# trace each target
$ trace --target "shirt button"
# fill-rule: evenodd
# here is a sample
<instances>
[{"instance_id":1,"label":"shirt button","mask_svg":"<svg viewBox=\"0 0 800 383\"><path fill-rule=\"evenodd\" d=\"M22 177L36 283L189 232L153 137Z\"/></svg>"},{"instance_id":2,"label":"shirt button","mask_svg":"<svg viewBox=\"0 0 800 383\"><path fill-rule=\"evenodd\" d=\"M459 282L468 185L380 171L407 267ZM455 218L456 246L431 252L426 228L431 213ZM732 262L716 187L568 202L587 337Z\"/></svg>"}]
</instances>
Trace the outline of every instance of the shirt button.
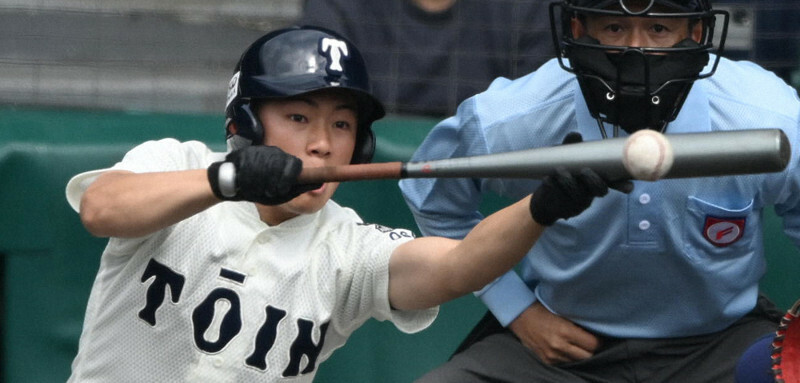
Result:
<instances>
[{"instance_id":1,"label":"shirt button","mask_svg":"<svg viewBox=\"0 0 800 383\"><path fill-rule=\"evenodd\" d=\"M651 198L649 194L645 193L639 196L639 202L644 205L644 204L648 204L651 200Z\"/></svg>"},{"instance_id":2,"label":"shirt button","mask_svg":"<svg viewBox=\"0 0 800 383\"><path fill-rule=\"evenodd\" d=\"M213 360L213 365L218 368L222 367L224 362L222 358L220 357L215 357Z\"/></svg>"},{"instance_id":3,"label":"shirt button","mask_svg":"<svg viewBox=\"0 0 800 383\"><path fill-rule=\"evenodd\" d=\"M643 220L639 222L639 228L642 230L647 230L650 228L651 224L650 222L646 220Z\"/></svg>"}]
</instances>

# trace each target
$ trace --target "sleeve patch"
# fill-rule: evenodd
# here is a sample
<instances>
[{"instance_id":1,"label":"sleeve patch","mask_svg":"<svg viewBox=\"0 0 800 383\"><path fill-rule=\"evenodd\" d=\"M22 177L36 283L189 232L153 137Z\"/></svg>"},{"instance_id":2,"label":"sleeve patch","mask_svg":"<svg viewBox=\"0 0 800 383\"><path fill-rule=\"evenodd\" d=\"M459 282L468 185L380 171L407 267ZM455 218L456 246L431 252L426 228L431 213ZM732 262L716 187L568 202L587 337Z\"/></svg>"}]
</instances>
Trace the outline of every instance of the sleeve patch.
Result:
<instances>
[{"instance_id":1,"label":"sleeve patch","mask_svg":"<svg viewBox=\"0 0 800 383\"><path fill-rule=\"evenodd\" d=\"M395 240L405 238L413 238L416 236L410 230L404 229L396 229L385 226L379 224L365 223L359 223L360 226L371 227L376 230L380 232L388 235L390 239Z\"/></svg>"}]
</instances>

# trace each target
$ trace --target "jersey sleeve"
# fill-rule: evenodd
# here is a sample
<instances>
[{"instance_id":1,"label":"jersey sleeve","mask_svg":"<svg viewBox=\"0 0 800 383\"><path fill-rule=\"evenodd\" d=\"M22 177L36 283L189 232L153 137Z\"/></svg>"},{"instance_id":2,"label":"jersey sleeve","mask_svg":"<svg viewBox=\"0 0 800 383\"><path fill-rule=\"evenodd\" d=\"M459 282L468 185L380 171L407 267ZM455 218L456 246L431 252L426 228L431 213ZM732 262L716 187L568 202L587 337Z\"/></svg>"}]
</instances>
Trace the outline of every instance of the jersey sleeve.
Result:
<instances>
[{"instance_id":1,"label":"jersey sleeve","mask_svg":"<svg viewBox=\"0 0 800 383\"><path fill-rule=\"evenodd\" d=\"M333 241L345 242L336 255L347 260L341 263L349 265L348 277L338 279L338 299L341 303L339 315L344 326L354 326L347 331L354 331L356 327L371 317L381 321L389 320L400 330L406 333L418 332L428 327L438 315L438 306L423 310L395 310L391 308L389 300L389 260L395 248L413 238L413 232L403 229L394 229L376 224L353 224L350 228L339 233Z\"/></svg>"},{"instance_id":2,"label":"jersey sleeve","mask_svg":"<svg viewBox=\"0 0 800 383\"><path fill-rule=\"evenodd\" d=\"M81 173L71 178L66 187L66 197L69 204L75 211L79 213L80 200L83 194L90 184L98 177L104 173L113 170L124 170L138 173L185 170L199 168L208 166L213 155L209 148L199 141L188 141L182 143L174 139L168 138L163 140L145 142L135 147L125 154L122 160L109 168L93 170Z\"/></svg>"},{"instance_id":3,"label":"jersey sleeve","mask_svg":"<svg viewBox=\"0 0 800 383\"><path fill-rule=\"evenodd\" d=\"M206 167L215 159L222 156L222 153L214 153L204 144L198 141L180 142L171 138L154 141L148 141L135 147L125 154L122 160L109 168L88 171L74 176L68 183L66 189L67 201L76 212L80 212L80 201L83 194L89 186L103 173L114 170L123 170L138 173L187 170ZM148 237L134 238L121 238L111 237L106 249L106 254L129 254L132 249Z\"/></svg>"},{"instance_id":4,"label":"jersey sleeve","mask_svg":"<svg viewBox=\"0 0 800 383\"><path fill-rule=\"evenodd\" d=\"M409 178L399 181L399 187L423 235L428 236L439 236L458 239L462 238L484 217L479 211L479 206L482 199L479 180L464 178ZM485 139L480 129L478 118L471 111L469 99L461 108L456 116L444 120L435 126L413 155L411 161L418 162L473 156L487 154Z\"/></svg>"},{"instance_id":5,"label":"jersey sleeve","mask_svg":"<svg viewBox=\"0 0 800 383\"><path fill-rule=\"evenodd\" d=\"M479 210L483 192L480 187L480 180L460 178L409 178L400 181L399 185L405 199L423 235L462 239L483 217ZM440 159L483 155L489 153L479 118L473 111L472 100L463 103L457 115L441 122L435 126L413 156L412 161L417 162ZM535 302L534 294L513 269L485 287L476 294L505 326L516 318L523 310Z\"/></svg>"}]
</instances>

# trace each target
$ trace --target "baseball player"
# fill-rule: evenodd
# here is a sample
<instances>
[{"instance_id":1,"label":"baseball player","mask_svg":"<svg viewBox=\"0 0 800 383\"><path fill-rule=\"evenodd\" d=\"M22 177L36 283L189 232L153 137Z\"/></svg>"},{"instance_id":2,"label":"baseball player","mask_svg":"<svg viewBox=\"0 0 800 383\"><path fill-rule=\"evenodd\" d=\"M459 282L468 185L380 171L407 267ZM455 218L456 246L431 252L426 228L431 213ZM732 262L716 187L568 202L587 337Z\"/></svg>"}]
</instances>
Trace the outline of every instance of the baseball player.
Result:
<instances>
[{"instance_id":1,"label":"baseball player","mask_svg":"<svg viewBox=\"0 0 800 383\"><path fill-rule=\"evenodd\" d=\"M146 142L132 149L114 167L76 175L67 185L67 199L91 234L110 237L89 300L78 354L73 363L70 382L310 382L320 364L345 343L349 335L369 318L392 321L402 332L416 332L428 326L437 315L439 303L478 289L513 266L533 244L543 228L532 220L531 209L538 204L559 205L562 199L584 207L608 191L601 179L589 175L559 180L537 190L536 203L529 196L489 218L462 242L444 238L413 238L411 231L364 223L356 213L329 200L339 184L300 185L295 181L303 166L327 166L369 162L376 142L370 124L384 115L382 104L371 95L363 61L356 47L332 31L311 27L293 27L272 32L255 41L242 55L230 84L226 110L229 152L216 153L200 142L169 139ZM553 209L544 215L549 219L568 218L581 210Z\"/></svg>"},{"instance_id":2,"label":"baseball player","mask_svg":"<svg viewBox=\"0 0 800 383\"><path fill-rule=\"evenodd\" d=\"M550 5L557 57L526 76L514 80L496 79L488 89L461 104L456 115L436 125L411 159L426 161L552 146L577 133L589 141L615 136L625 137L644 128L673 134L772 128L784 130L793 146L790 165L780 173L635 182L635 191L627 195L612 191L574 219L557 221L546 230L521 264L477 293L490 311L449 362L422 378L422 382L732 382L736 363L748 344L775 330L781 314L758 290L766 267L762 244L762 212L771 205L783 219L786 234L800 244L800 181L798 139L800 108L797 92L774 74L750 62L735 62L720 56L728 14L712 9L709 0L561 0ZM478 203L485 192L517 199L539 183L532 180L472 179L406 179L399 184L423 234L461 238L479 221Z\"/></svg>"}]
</instances>

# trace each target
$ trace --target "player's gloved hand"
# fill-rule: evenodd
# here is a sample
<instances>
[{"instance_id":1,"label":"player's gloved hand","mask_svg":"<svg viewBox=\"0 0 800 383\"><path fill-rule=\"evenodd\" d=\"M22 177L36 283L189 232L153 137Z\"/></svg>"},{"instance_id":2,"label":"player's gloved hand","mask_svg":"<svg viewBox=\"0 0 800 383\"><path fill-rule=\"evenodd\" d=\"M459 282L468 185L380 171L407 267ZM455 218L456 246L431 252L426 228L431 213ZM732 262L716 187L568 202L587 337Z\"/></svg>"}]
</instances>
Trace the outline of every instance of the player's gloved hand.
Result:
<instances>
[{"instance_id":1,"label":"player's gloved hand","mask_svg":"<svg viewBox=\"0 0 800 383\"><path fill-rule=\"evenodd\" d=\"M530 210L534 221L544 226L549 226L559 219L565 219L578 215L589 207L594 198L603 196L608 193L608 186L598 174L589 168L582 168L579 173L573 175L562 167L557 167L553 173L544 178L541 185L533 194L530 204Z\"/></svg>"},{"instance_id":2,"label":"player's gloved hand","mask_svg":"<svg viewBox=\"0 0 800 383\"><path fill-rule=\"evenodd\" d=\"M633 184L629 180L625 180L609 183L593 170L587 167L581 169L577 174L572 174L562 167L557 167L553 173L544 178L541 185L533 194L530 204L531 215L536 222L545 226L551 225L559 219L565 219L576 216L588 208L595 197L601 197L607 194L610 187L628 194L633 188ZM571 133L564 139L563 144L582 142L581 134Z\"/></svg>"},{"instance_id":3,"label":"player's gloved hand","mask_svg":"<svg viewBox=\"0 0 800 383\"><path fill-rule=\"evenodd\" d=\"M222 200L238 201L243 200L269 205L278 205L289 201L307 191L319 188L321 184L297 184L297 178L302 169L302 160L274 146L255 145L236 150L227 155L225 161L213 163L208 169L208 177L212 190L216 196Z\"/></svg>"}]
</instances>

